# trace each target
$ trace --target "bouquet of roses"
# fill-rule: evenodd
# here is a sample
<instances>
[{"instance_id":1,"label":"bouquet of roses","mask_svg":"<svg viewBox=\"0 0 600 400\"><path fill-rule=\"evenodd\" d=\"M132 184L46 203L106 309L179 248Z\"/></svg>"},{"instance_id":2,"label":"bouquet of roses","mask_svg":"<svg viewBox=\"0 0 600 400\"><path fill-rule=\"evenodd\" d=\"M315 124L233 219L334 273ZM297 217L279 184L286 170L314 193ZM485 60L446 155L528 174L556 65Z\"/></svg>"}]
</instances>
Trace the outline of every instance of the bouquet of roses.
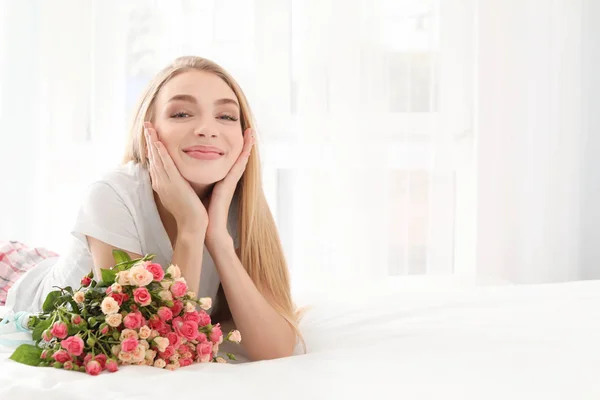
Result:
<instances>
[{"instance_id":1,"label":"bouquet of roses","mask_svg":"<svg viewBox=\"0 0 600 400\"><path fill-rule=\"evenodd\" d=\"M10 358L15 361L34 366L49 366L96 375L105 370L115 373L120 365L145 365L172 370L200 362L226 362L225 358L218 355L219 346L225 340L238 343L242 340L239 331L230 331L224 339L219 323L214 325L206 311L211 308L211 298L197 299L193 292L188 291L186 282L177 266L172 264L164 271L161 265L152 262L153 254L133 260L124 252L116 250L112 252L117 263L112 269L103 269L101 282L93 281L93 271L82 279L80 289L75 291L69 286L49 293L43 305L43 312L29 317L28 327L32 330L34 345L24 344L18 347ZM234 354L227 353L227 358L235 360Z\"/></svg>"}]
</instances>

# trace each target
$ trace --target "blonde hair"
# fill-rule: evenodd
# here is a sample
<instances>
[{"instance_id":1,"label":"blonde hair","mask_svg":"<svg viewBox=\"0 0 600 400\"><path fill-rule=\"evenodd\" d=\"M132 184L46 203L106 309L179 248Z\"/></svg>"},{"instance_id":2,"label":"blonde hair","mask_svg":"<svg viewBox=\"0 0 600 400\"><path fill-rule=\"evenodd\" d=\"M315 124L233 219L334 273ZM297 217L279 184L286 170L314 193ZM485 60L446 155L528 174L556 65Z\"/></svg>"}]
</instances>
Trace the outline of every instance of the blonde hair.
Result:
<instances>
[{"instance_id":1,"label":"blonde hair","mask_svg":"<svg viewBox=\"0 0 600 400\"><path fill-rule=\"evenodd\" d=\"M258 289L272 306L291 326L306 351L306 347L298 326L300 315L292 301L288 270L278 232L263 191L258 148L255 144L248 160L247 166L236 190L239 201L238 215L239 255L242 264ZM246 97L238 84L223 68L208 59L192 56L179 57L155 76L142 95L133 118L123 163L132 161L147 167L146 153L147 146L143 132L143 122L154 121L155 114L154 105L157 94L170 79L188 70L197 70L211 73L221 78L234 92L239 102L241 114L240 119L242 132L255 125ZM223 297L218 303L227 304L221 289L218 296ZM230 316L228 306L226 312Z\"/></svg>"}]
</instances>

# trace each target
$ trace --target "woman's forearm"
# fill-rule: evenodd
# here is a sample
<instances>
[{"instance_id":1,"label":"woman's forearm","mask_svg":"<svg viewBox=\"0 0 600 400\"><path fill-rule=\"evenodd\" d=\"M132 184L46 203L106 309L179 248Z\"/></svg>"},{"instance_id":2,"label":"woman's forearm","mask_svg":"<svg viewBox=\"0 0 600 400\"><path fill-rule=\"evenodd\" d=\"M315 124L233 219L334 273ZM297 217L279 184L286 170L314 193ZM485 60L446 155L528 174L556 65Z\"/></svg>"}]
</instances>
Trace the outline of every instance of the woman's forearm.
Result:
<instances>
[{"instance_id":1,"label":"woman's forearm","mask_svg":"<svg viewBox=\"0 0 600 400\"><path fill-rule=\"evenodd\" d=\"M292 354L296 339L294 332L289 324L269 303L258 290L244 268L234 249L233 242L224 241L214 247L208 247L219 273L221 281L236 328L240 330L243 339L242 343L251 359L260 360L284 357Z\"/></svg>"},{"instance_id":2,"label":"woman's forearm","mask_svg":"<svg viewBox=\"0 0 600 400\"><path fill-rule=\"evenodd\" d=\"M204 241L205 235L203 231L183 231L178 233L175 245L172 262L180 268L182 275L186 280L188 289L198 294L203 259Z\"/></svg>"}]
</instances>

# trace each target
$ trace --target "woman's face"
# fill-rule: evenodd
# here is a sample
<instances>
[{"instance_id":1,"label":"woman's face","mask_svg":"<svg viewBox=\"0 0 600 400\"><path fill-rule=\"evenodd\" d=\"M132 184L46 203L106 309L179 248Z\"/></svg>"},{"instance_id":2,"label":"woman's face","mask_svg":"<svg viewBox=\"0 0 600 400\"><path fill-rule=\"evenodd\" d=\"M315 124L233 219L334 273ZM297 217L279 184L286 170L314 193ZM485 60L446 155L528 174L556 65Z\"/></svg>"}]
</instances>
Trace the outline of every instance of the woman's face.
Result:
<instances>
[{"instance_id":1,"label":"woman's face","mask_svg":"<svg viewBox=\"0 0 600 400\"><path fill-rule=\"evenodd\" d=\"M211 73L195 70L189 70L174 77L164 85L157 95L154 106L155 116L154 125L159 139L165 146L182 176L195 187L200 187L213 184L225 178L227 174L241 153L243 146L243 138L238 100L233 91L222 79Z\"/></svg>"}]
</instances>

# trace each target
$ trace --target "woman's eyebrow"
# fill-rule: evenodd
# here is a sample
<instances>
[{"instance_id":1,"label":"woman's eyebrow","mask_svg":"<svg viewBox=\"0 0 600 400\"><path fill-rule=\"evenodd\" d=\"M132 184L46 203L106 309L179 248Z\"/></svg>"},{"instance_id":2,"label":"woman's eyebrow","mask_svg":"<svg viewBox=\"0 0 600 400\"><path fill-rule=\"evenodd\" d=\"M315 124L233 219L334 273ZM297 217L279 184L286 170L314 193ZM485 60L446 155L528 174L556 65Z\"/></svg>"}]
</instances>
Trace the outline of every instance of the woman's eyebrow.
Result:
<instances>
[{"instance_id":1,"label":"woman's eyebrow","mask_svg":"<svg viewBox=\"0 0 600 400\"><path fill-rule=\"evenodd\" d=\"M191 103L198 104L197 100L194 96L186 94L177 94L172 97L168 101L168 102L177 101L186 101ZM223 99L219 99L214 102L215 105L221 105L230 104L235 105L239 110L239 105L237 101L233 99L229 98L221 98Z\"/></svg>"},{"instance_id":2,"label":"woman's eyebrow","mask_svg":"<svg viewBox=\"0 0 600 400\"><path fill-rule=\"evenodd\" d=\"M229 98L221 98L223 99L216 100L214 104L217 105L233 104L234 105L239 109L239 106L237 101L233 99Z\"/></svg>"}]
</instances>

